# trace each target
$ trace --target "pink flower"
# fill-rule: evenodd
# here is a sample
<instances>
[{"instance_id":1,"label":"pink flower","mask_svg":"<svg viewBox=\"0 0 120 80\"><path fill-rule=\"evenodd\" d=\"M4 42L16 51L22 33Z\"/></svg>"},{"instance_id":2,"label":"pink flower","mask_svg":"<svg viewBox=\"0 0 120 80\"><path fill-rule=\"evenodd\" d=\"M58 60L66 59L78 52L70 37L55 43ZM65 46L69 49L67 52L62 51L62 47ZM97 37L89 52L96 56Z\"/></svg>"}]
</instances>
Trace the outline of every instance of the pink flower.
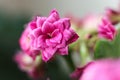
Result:
<instances>
[{"instance_id":1,"label":"pink flower","mask_svg":"<svg viewBox=\"0 0 120 80\"><path fill-rule=\"evenodd\" d=\"M26 53L33 57L39 53L41 53L39 51L32 48L30 44L30 40L28 36L30 35L28 34L32 31L31 30L29 26L26 26L25 29L22 34L19 40L19 43L22 50Z\"/></svg>"},{"instance_id":2,"label":"pink flower","mask_svg":"<svg viewBox=\"0 0 120 80\"><path fill-rule=\"evenodd\" d=\"M30 76L32 78L39 78L43 77L44 73L43 65L44 67L43 63L38 62L38 60L39 58L35 60L34 60L28 55L21 51L17 52L17 53L14 57L15 62L17 63L19 68L23 71L27 73L29 77ZM39 59L39 61L40 61L40 60Z\"/></svg>"},{"instance_id":3,"label":"pink flower","mask_svg":"<svg viewBox=\"0 0 120 80\"><path fill-rule=\"evenodd\" d=\"M101 60L95 61L92 63L88 65L84 68L83 68L81 76L80 75L78 80L120 80L120 60L107 59L105 60Z\"/></svg>"},{"instance_id":4,"label":"pink flower","mask_svg":"<svg viewBox=\"0 0 120 80\"><path fill-rule=\"evenodd\" d=\"M42 55L42 59L45 61L47 61L52 58L55 53L59 53L61 55L67 55L68 53L68 44L69 44L77 40L78 39L78 35L70 28L70 20L67 18L60 19L58 12L55 10L53 10L48 18L46 17L41 17L37 16L36 20L34 20L29 23L29 27L31 28L30 36L31 44L32 48L36 50L40 50Z\"/></svg>"},{"instance_id":5,"label":"pink flower","mask_svg":"<svg viewBox=\"0 0 120 80\"><path fill-rule=\"evenodd\" d=\"M102 19L102 22L99 26L98 31L99 37L105 38L109 40L113 40L116 34L116 30L114 26L112 25L108 19Z\"/></svg>"},{"instance_id":6,"label":"pink flower","mask_svg":"<svg viewBox=\"0 0 120 80\"><path fill-rule=\"evenodd\" d=\"M106 13L105 13L107 18L110 20L111 20L112 24L116 24L120 22L120 12L119 11L108 8L107 10L106 8Z\"/></svg>"},{"instance_id":7,"label":"pink flower","mask_svg":"<svg viewBox=\"0 0 120 80\"><path fill-rule=\"evenodd\" d=\"M119 77L120 73L120 60L99 60L101 61L96 61L92 64L87 67L84 71L83 75L82 75L81 79L78 80L120 80L120 75Z\"/></svg>"}]
</instances>

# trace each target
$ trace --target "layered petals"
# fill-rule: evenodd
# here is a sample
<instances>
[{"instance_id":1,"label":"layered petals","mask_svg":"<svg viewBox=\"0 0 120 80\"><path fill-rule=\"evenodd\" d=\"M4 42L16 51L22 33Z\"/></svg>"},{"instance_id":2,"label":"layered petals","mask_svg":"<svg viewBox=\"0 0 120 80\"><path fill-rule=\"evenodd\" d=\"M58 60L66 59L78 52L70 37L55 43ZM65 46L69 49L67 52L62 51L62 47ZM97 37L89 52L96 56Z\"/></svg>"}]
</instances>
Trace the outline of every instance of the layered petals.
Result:
<instances>
[{"instance_id":1,"label":"layered petals","mask_svg":"<svg viewBox=\"0 0 120 80\"><path fill-rule=\"evenodd\" d=\"M102 19L102 23L100 24L98 29L98 33L100 37L105 38L109 40L113 40L116 34L116 30L114 26L109 22L110 21L106 19Z\"/></svg>"},{"instance_id":2,"label":"layered petals","mask_svg":"<svg viewBox=\"0 0 120 80\"><path fill-rule=\"evenodd\" d=\"M78 35L70 28L71 24L70 26L70 19L66 18L64 18L60 19L58 12L55 10L53 10L47 18L45 17L40 17L38 16L34 22L33 24L33 21L28 24L32 24L28 27L30 27L31 31L29 35L29 37L31 42L30 46L31 44L32 49L34 49L38 50L42 52L41 55L42 53L42 58L45 62L52 58L53 57L55 53L59 52L59 54L63 55L67 55L68 53L68 45L73 42L77 40L78 39Z\"/></svg>"},{"instance_id":3,"label":"layered petals","mask_svg":"<svg viewBox=\"0 0 120 80\"><path fill-rule=\"evenodd\" d=\"M39 54L40 51L39 50L34 49L31 46L32 41L30 40L29 34L31 32L31 30L29 26L26 26L25 29L23 32L19 40L19 42L21 49L26 53L29 54L29 55L34 57L35 55ZM33 22L30 24L35 27L32 27L33 30L36 26ZM38 36L38 34L37 33L38 31L36 30L36 33L33 34L36 34L35 36ZM34 37L33 36L31 36L32 39L34 39ZM34 55L34 56L33 55Z\"/></svg>"},{"instance_id":4,"label":"layered petals","mask_svg":"<svg viewBox=\"0 0 120 80\"><path fill-rule=\"evenodd\" d=\"M42 50L42 59L46 62L51 58L52 58L55 53L57 49L50 47L48 48L46 48Z\"/></svg>"}]
</instances>

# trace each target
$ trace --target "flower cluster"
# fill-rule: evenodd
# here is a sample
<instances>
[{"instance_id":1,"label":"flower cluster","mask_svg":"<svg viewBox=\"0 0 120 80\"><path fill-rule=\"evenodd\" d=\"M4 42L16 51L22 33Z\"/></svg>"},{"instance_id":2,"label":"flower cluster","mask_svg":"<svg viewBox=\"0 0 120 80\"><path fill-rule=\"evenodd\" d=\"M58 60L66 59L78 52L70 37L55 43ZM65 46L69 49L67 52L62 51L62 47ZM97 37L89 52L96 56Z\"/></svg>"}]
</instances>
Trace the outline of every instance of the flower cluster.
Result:
<instances>
[{"instance_id":1,"label":"flower cluster","mask_svg":"<svg viewBox=\"0 0 120 80\"><path fill-rule=\"evenodd\" d=\"M67 18L60 18L60 17L58 13L54 8L54 11L53 9L48 17L37 16L27 24L19 40L20 48L21 46L21 51L16 54L15 56L15 60L20 68L22 70L28 73L29 76L36 78L44 76L45 69L44 68L44 64L48 64L46 63L51 60L52 61L56 60L57 61L62 60L60 61L61 65L60 63L61 68L66 66L64 62L69 64L67 66L71 68L72 65L72 69L77 67L79 66L83 66L78 68L69 76L74 80L120 80L119 74L120 70L119 68L120 66L120 59L116 60L112 59L112 57L117 58L115 57L119 58L120 56L119 44L120 40L120 32L119 34L120 29L117 25L120 21L120 13L111 9L107 9L105 14L104 15L90 14L87 16L80 19L81 18L76 18L72 15L68 15ZM68 55L69 53L69 56L65 59L63 59L67 57L61 57L56 55L56 54L63 55ZM63 65L65 66L61 66L62 62L64 60ZM74 42L76 43L72 44L70 44ZM102 59L102 60L96 60L98 59ZM103 59L104 58L108 58L107 59ZM79 59L79 61L76 60Z\"/></svg>"},{"instance_id":2,"label":"flower cluster","mask_svg":"<svg viewBox=\"0 0 120 80\"><path fill-rule=\"evenodd\" d=\"M18 52L15 57L15 60L18 64L21 70L22 70L28 73L28 75L34 78L38 77L42 74L41 71L41 67L39 66L42 66L41 61L41 57L42 59L42 60L46 62L50 60L56 53L62 55L68 55L68 45L74 42L78 39L79 36L76 34L74 30L72 30L70 20L69 18L60 18L58 12L56 10L52 10L49 16L47 17L42 17L38 16L27 24L19 40L20 48L21 46L22 51ZM37 57L39 57L39 61L38 59Z\"/></svg>"}]
</instances>

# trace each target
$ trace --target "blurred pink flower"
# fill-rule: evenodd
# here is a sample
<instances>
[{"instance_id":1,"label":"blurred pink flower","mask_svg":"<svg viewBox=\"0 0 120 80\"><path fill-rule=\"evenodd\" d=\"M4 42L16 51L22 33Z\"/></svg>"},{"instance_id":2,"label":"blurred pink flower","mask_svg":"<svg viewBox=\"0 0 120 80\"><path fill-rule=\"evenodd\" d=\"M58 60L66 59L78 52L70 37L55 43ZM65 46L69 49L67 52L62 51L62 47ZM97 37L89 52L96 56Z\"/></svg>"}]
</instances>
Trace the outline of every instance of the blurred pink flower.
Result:
<instances>
[{"instance_id":1,"label":"blurred pink flower","mask_svg":"<svg viewBox=\"0 0 120 80\"><path fill-rule=\"evenodd\" d=\"M79 80L120 80L120 60L99 60L101 61L96 61L92 64L87 67L84 71L83 75L82 76Z\"/></svg>"},{"instance_id":2,"label":"blurred pink flower","mask_svg":"<svg viewBox=\"0 0 120 80\"><path fill-rule=\"evenodd\" d=\"M103 20L102 18L102 21L100 25L99 26L98 31L99 37L105 38L109 40L113 40L115 36L117 31L116 31L115 27L111 24L109 20L104 18Z\"/></svg>"},{"instance_id":3,"label":"blurred pink flower","mask_svg":"<svg viewBox=\"0 0 120 80\"><path fill-rule=\"evenodd\" d=\"M81 30L84 30L90 33L90 32L95 31L99 28L98 27L100 21L102 17L102 15L96 14L90 14L86 16L82 19L82 27L83 29Z\"/></svg>"},{"instance_id":4,"label":"blurred pink flower","mask_svg":"<svg viewBox=\"0 0 120 80\"><path fill-rule=\"evenodd\" d=\"M33 67L34 61L30 56L21 51L19 51L19 53L18 51L14 57L15 60L18 64L20 69L24 71L30 70L28 69L32 67Z\"/></svg>"},{"instance_id":5,"label":"blurred pink flower","mask_svg":"<svg viewBox=\"0 0 120 80\"><path fill-rule=\"evenodd\" d=\"M23 71L27 73L29 77L30 76L32 78L38 78L43 77L44 73L44 69L42 68L43 66L43 64L39 62L36 61L38 60L33 60L30 56L21 51L20 51L16 53L14 57L15 62L17 63L19 68Z\"/></svg>"},{"instance_id":6,"label":"blurred pink flower","mask_svg":"<svg viewBox=\"0 0 120 80\"><path fill-rule=\"evenodd\" d=\"M32 48L30 44L29 34L31 31L30 27L26 26L19 40L19 42L20 46L23 51L31 56L33 56L33 57L39 53L41 53L39 51Z\"/></svg>"},{"instance_id":7,"label":"blurred pink flower","mask_svg":"<svg viewBox=\"0 0 120 80\"><path fill-rule=\"evenodd\" d=\"M61 55L67 55L68 53L68 44L69 44L77 40L78 39L78 35L70 28L70 20L67 18L60 19L58 12L55 10L53 10L48 18L46 17L41 17L37 16L36 20L32 21L29 23L29 27L31 28L30 36L31 44L32 48L36 50L40 50L42 55L42 58L45 62L52 58L55 53L59 53Z\"/></svg>"},{"instance_id":8,"label":"blurred pink flower","mask_svg":"<svg viewBox=\"0 0 120 80\"><path fill-rule=\"evenodd\" d=\"M110 20L112 24L116 24L120 22L120 12L116 10L108 8L106 10L105 16L106 14L106 17Z\"/></svg>"},{"instance_id":9,"label":"blurred pink flower","mask_svg":"<svg viewBox=\"0 0 120 80\"><path fill-rule=\"evenodd\" d=\"M80 70L79 74L81 71L81 76L79 76L79 79L77 78L79 80L120 80L120 60L106 59L105 60L101 60L95 61L92 63L88 65L83 68L82 67L82 72L80 69L79 72ZM78 71L77 72L78 74ZM75 72L74 73L75 75Z\"/></svg>"}]
</instances>

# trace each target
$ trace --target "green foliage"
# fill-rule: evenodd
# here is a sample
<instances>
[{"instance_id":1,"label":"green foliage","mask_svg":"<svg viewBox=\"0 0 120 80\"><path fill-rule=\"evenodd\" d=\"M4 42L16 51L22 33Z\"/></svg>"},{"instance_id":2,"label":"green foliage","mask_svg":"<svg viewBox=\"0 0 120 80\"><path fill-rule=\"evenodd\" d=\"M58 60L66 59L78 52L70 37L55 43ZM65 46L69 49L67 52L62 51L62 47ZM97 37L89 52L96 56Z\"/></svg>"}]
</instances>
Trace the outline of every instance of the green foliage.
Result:
<instances>
[{"instance_id":1,"label":"green foliage","mask_svg":"<svg viewBox=\"0 0 120 80\"><path fill-rule=\"evenodd\" d=\"M100 40L96 43L94 57L95 59L108 58L106 57L110 58L108 57L112 58L110 57L116 58L120 57L120 31L116 36L116 37L113 41L101 40Z\"/></svg>"}]
</instances>

